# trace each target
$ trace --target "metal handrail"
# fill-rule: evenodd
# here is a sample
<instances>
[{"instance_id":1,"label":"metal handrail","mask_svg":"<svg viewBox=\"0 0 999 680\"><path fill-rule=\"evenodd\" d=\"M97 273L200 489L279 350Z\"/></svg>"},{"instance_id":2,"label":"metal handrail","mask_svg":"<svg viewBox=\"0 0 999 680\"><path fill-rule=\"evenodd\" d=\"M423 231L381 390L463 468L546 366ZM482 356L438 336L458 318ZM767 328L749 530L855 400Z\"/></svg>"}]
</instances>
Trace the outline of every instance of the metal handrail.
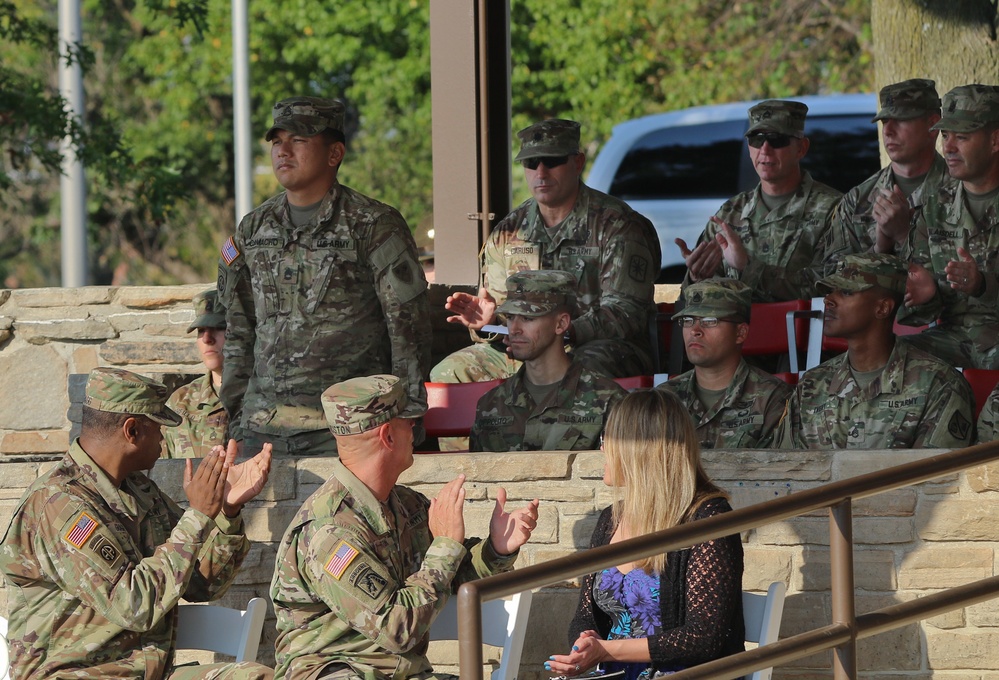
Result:
<instances>
[{"instance_id":1,"label":"metal handrail","mask_svg":"<svg viewBox=\"0 0 999 680\"><path fill-rule=\"evenodd\" d=\"M459 658L461 680L482 680L481 602L556 583L657 554L678 550L827 507L830 514L830 558L833 623L768 645L674 673L675 680L735 678L747 673L834 648L833 677L837 680L856 679L856 641L909 624L924 618L986 600L999 594L999 577L992 577L861 615L855 615L853 580L852 537L852 502L999 459L999 441L953 451L854 477L679 526L463 584L458 590Z\"/></svg>"}]
</instances>

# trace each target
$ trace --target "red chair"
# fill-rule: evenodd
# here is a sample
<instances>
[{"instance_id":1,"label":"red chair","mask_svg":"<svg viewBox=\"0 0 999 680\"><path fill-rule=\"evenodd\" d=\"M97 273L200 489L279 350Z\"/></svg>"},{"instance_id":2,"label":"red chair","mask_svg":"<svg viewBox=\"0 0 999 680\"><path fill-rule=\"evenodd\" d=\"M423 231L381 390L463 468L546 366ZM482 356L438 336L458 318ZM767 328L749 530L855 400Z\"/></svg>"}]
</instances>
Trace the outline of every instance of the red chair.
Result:
<instances>
[{"instance_id":1,"label":"red chair","mask_svg":"<svg viewBox=\"0 0 999 680\"><path fill-rule=\"evenodd\" d=\"M771 355L789 354L791 372L797 373L798 362L797 353L807 349L809 334L808 318L810 307L810 300L792 300L792 301L752 304L749 333L742 347L742 356ZM794 351L789 350L793 345Z\"/></svg>"},{"instance_id":2,"label":"red chair","mask_svg":"<svg viewBox=\"0 0 999 680\"><path fill-rule=\"evenodd\" d=\"M781 372L773 374L773 375L787 384L793 386L797 385L799 378L798 373L786 372Z\"/></svg>"},{"instance_id":3,"label":"red chair","mask_svg":"<svg viewBox=\"0 0 999 680\"><path fill-rule=\"evenodd\" d=\"M967 368L962 373L971 386L974 394L975 402L975 417L977 418L991 393L999 382L999 370Z\"/></svg>"},{"instance_id":4,"label":"red chair","mask_svg":"<svg viewBox=\"0 0 999 680\"><path fill-rule=\"evenodd\" d=\"M488 381L467 383L440 383L426 382L428 409L422 420L428 437L468 437L474 420L476 408L479 398L493 388L504 382L501 378Z\"/></svg>"},{"instance_id":5,"label":"red chair","mask_svg":"<svg viewBox=\"0 0 999 680\"><path fill-rule=\"evenodd\" d=\"M614 381L623 388L629 391L629 392L638 389L652 388L653 384L653 376L641 375L618 378L614 378Z\"/></svg>"}]
</instances>

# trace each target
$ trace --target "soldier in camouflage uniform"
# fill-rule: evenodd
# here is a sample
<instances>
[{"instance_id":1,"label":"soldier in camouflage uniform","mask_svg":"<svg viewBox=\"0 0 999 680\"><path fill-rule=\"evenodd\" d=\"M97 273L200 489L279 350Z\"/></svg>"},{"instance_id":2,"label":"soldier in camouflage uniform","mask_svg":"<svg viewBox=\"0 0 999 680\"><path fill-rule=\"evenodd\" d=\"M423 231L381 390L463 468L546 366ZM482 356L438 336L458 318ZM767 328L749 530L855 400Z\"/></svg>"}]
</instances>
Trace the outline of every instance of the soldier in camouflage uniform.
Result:
<instances>
[{"instance_id":1,"label":"soldier in camouflage uniform","mask_svg":"<svg viewBox=\"0 0 999 680\"><path fill-rule=\"evenodd\" d=\"M626 393L614 380L586 368L581 361L569 359L564 350L563 337L570 324L574 307L574 278L569 272L529 270L511 275L506 282L507 298L496 312L506 316L509 329L508 343L512 356L523 363L516 375L487 393L479 400L470 438L470 451L597 450L609 407Z\"/></svg>"},{"instance_id":2,"label":"soldier in camouflage uniform","mask_svg":"<svg viewBox=\"0 0 999 680\"><path fill-rule=\"evenodd\" d=\"M227 415L216 391L221 386L223 359L222 353L225 342L225 312L218 300L217 293L214 289L199 294L194 298L195 318L186 332L198 331L197 344L203 362L208 370L206 374L175 390L166 405L183 418L181 424L167 429L164 434L165 447L164 458L202 458L216 445L224 445L228 421Z\"/></svg>"},{"instance_id":3,"label":"soldier in camouflage uniform","mask_svg":"<svg viewBox=\"0 0 999 680\"><path fill-rule=\"evenodd\" d=\"M0 547L0 568L8 584L9 634L13 676L21 680L132 678L158 680L260 679L273 677L271 669L251 663L173 667L179 600L202 601L218 598L227 590L249 548L239 510L263 488L270 466L269 447L247 462L232 466L237 449L206 455L194 473L190 460L185 475L185 490L190 506L185 512L142 472L152 468L160 456L161 425L176 426L181 418L166 407L166 386L122 369L98 368L89 375L80 436L60 463L33 483L19 502Z\"/></svg>"},{"instance_id":4,"label":"soldier in camouflage uniform","mask_svg":"<svg viewBox=\"0 0 999 680\"><path fill-rule=\"evenodd\" d=\"M904 341L938 356L956 366L999 369L999 313L997 309L999 257L999 86L969 85L955 88L946 94L943 101L943 117L934 127L941 131L942 149L952 177L960 181L943 185L935 194L927 198L901 253L914 263L906 303L909 308L900 315L900 323L921 325L940 319L940 324L917 335L905 336Z\"/></svg>"},{"instance_id":5,"label":"soldier in camouflage uniform","mask_svg":"<svg viewBox=\"0 0 999 680\"><path fill-rule=\"evenodd\" d=\"M935 148L938 132L932 128L940 119L940 100L933 80L912 79L886 86L880 92L881 108L872 122L881 121L885 149L891 163L845 195L835 210L824 249L827 263L837 261L847 254L868 251L896 253L908 236L913 215L918 212L928 196L936 194L942 185L952 183L945 161Z\"/></svg>"},{"instance_id":6,"label":"soldier in camouflage uniform","mask_svg":"<svg viewBox=\"0 0 999 680\"><path fill-rule=\"evenodd\" d=\"M690 285L686 292L686 306L672 318L680 320L687 356L694 369L672 379L656 389L674 392L688 410L695 425L701 448L766 448L770 446L775 427L782 417L791 388L781 380L746 362L741 355L741 348L749 332L752 290L738 279L710 279Z\"/></svg>"},{"instance_id":7,"label":"soldier in camouflage uniform","mask_svg":"<svg viewBox=\"0 0 999 680\"><path fill-rule=\"evenodd\" d=\"M908 265L901 259L889 254L866 253L847 255L836 273L820 281L820 287L830 290L825 298L824 334L847 339L848 351L806 372L796 388L775 438L775 448L823 449L958 448L968 445L973 437L973 395L967 381L955 369L931 355L897 341L893 332L894 317L905 292Z\"/></svg>"},{"instance_id":8,"label":"soldier in camouflage uniform","mask_svg":"<svg viewBox=\"0 0 999 680\"><path fill-rule=\"evenodd\" d=\"M751 160L760 179L758 186L727 201L709 221L692 252L681 238L676 240L689 267L684 286L715 276L739 279L749 285L755 302L781 301L814 297L814 284L824 273L822 248L832 211L842 194L827 185L814 181L808 172L800 169L800 161L808 152L809 142L804 133L807 105L795 101L766 100L749 109L749 126L746 135Z\"/></svg>"},{"instance_id":9,"label":"soldier in camouflage uniform","mask_svg":"<svg viewBox=\"0 0 999 680\"><path fill-rule=\"evenodd\" d=\"M227 313L228 330L221 398L229 414L231 434L253 452L266 440L274 443L276 454L335 453L335 443L325 423L319 397L324 388L341 380L372 373L393 373L405 381L411 401L425 405L425 382L430 366L430 330L425 280L410 229L398 211L340 184L336 176L345 154L343 102L310 97L296 97L278 102L274 108L274 124L267 133L275 175L286 191L273 197L245 217L221 250L218 289Z\"/></svg>"},{"instance_id":10,"label":"soldier in camouflage uniform","mask_svg":"<svg viewBox=\"0 0 999 680\"><path fill-rule=\"evenodd\" d=\"M650 314L654 314L654 284L661 262L659 241L651 222L621 201L585 186L580 179L586 157L579 149L579 123L552 118L520 130L521 148L515 160L523 163L533 196L500 222L491 233L481 252L481 287L476 297L461 292L449 297L446 306L453 314L447 320L468 326L476 344L452 354L431 370L433 382L472 382L512 376L520 365L508 356L498 336L478 334L484 325L494 323L496 307L506 301L506 277L523 270L553 269L571 272L577 281L575 293L578 308L567 333L571 354L587 367L615 378L654 373L649 327Z\"/></svg>"},{"instance_id":11,"label":"soldier in camouflage uniform","mask_svg":"<svg viewBox=\"0 0 999 680\"><path fill-rule=\"evenodd\" d=\"M977 442L982 443L996 441L999 437L999 385L997 385L987 398L980 412L977 425Z\"/></svg>"},{"instance_id":12,"label":"soldier in camouflage uniform","mask_svg":"<svg viewBox=\"0 0 999 680\"><path fill-rule=\"evenodd\" d=\"M393 376L378 375L337 383L322 394L322 402L339 447L339 459L332 461L332 476L303 505L287 529L278 552L270 592L277 618L276 677L291 680L421 678L436 678L426 657L430 625L460 583L511 569L521 546L527 541L537 522L537 501L509 514L503 508L507 494L499 488L487 540L464 538L462 475L444 486L433 503L419 493L395 484L400 474L412 464L412 420L425 412L424 406L410 404L400 381Z\"/></svg>"}]
</instances>

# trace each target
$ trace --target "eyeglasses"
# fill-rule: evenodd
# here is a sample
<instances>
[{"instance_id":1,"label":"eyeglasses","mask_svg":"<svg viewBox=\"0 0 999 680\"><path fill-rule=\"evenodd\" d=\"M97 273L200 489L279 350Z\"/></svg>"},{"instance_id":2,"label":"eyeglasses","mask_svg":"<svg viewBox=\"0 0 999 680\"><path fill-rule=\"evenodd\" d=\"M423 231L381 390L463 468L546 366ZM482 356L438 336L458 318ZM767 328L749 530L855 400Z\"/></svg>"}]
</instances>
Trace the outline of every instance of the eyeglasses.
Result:
<instances>
[{"instance_id":1,"label":"eyeglasses","mask_svg":"<svg viewBox=\"0 0 999 680\"><path fill-rule=\"evenodd\" d=\"M754 133L748 136L747 140L749 145L754 148L762 148L765 143L769 143L772 148L777 149L786 147L791 143L792 137L788 135L773 133L764 133Z\"/></svg>"},{"instance_id":2,"label":"eyeglasses","mask_svg":"<svg viewBox=\"0 0 999 680\"><path fill-rule=\"evenodd\" d=\"M548 169L553 169L567 163L569 156L545 156L543 157L535 157L522 160L521 162L524 167L532 170L536 170L540 164L544 164Z\"/></svg>"},{"instance_id":3,"label":"eyeglasses","mask_svg":"<svg viewBox=\"0 0 999 680\"><path fill-rule=\"evenodd\" d=\"M678 319L679 323L682 328L690 328L694 327L695 323L700 325L701 328L708 329L717 327L720 322L725 322L734 323L734 320L730 319L721 319L713 317L697 317L685 316Z\"/></svg>"}]
</instances>

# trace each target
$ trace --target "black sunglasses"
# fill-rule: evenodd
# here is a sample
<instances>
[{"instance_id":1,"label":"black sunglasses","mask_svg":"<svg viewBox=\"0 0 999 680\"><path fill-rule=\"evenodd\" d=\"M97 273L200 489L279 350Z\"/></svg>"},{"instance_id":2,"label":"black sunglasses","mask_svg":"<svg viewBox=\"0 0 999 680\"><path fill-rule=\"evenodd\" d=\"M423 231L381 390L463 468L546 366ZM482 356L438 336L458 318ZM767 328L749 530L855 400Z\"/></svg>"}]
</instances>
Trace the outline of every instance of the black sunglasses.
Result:
<instances>
[{"instance_id":1,"label":"black sunglasses","mask_svg":"<svg viewBox=\"0 0 999 680\"><path fill-rule=\"evenodd\" d=\"M748 136L748 144L754 148L761 148L765 143L769 143L772 148L777 149L787 147L791 142L792 136L776 133L761 133L752 134Z\"/></svg>"},{"instance_id":2,"label":"black sunglasses","mask_svg":"<svg viewBox=\"0 0 999 680\"><path fill-rule=\"evenodd\" d=\"M535 157L522 160L521 162L524 167L532 170L536 170L540 164L544 164L548 169L553 169L567 163L569 156L546 156L544 157Z\"/></svg>"}]
</instances>

